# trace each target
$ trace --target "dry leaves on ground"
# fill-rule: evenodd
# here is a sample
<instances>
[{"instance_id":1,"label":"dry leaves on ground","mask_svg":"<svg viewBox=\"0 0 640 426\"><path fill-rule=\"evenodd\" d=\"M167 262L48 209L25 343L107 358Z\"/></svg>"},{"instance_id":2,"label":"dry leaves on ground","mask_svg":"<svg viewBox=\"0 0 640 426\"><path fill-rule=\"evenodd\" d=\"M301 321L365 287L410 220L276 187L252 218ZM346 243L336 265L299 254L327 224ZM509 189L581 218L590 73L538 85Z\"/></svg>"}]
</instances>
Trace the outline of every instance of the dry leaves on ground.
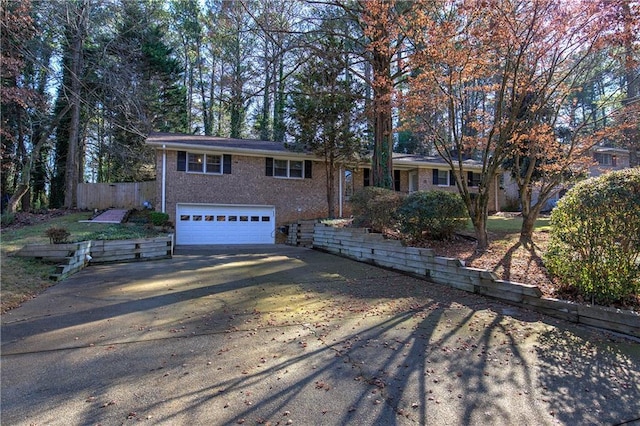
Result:
<instances>
[{"instance_id":1,"label":"dry leaves on ground","mask_svg":"<svg viewBox=\"0 0 640 426\"><path fill-rule=\"evenodd\" d=\"M533 239L533 247L526 247L519 243L519 234L494 235L490 237L490 246L485 252L476 251L476 241L460 237L447 241L425 241L419 246L433 248L438 256L457 258L464 261L466 266L491 270L501 279L539 286L544 296L584 303L583 299L574 292L558 283L548 272L543 263L542 257L547 247L549 239L549 232L535 232ZM623 305L615 307L640 311L640 297Z\"/></svg>"}]
</instances>

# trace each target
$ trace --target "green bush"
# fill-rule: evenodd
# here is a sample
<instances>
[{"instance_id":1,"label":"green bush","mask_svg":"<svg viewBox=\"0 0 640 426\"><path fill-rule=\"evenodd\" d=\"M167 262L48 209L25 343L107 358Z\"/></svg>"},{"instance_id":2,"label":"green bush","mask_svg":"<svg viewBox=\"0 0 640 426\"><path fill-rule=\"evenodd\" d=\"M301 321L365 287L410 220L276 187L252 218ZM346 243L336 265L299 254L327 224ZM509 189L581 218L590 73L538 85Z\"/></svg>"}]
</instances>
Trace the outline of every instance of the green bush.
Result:
<instances>
[{"instance_id":1,"label":"green bush","mask_svg":"<svg viewBox=\"0 0 640 426\"><path fill-rule=\"evenodd\" d=\"M404 194L387 189L376 187L364 187L353 194L350 199L355 226L370 227L372 230L380 232L387 228L394 228L397 224L395 212L401 204L404 198Z\"/></svg>"},{"instance_id":2,"label":"green bush","mask_svg":"<svg viewBox=\"0 0 640 426\"><path fill-rule=\"evenodd\" d=\"M167 223L169 219L169 215L166 213L154 211L152 211L149 216L151 221L154 226L163 226Z\"/></svg>"},{"instance_id":3,"label":"green bush","mask_svg":"<svg viewBox=\"0 0 640 426\"><path fill-rule=\"evenodd\" d=\"M464 202L458 193L436 190L434 191L423 191L415 192L409 195L398 210L398 216L400 220L402 232L414 240L420 240L426 237L436 239L444 239L451 238L454 233L465 227L468 216Z\"/></svg>"},{"instance_id":4,"label":"green bush","mask_svg":"<svg viewBox=\"0 0 640 426\"><path fill-rule=\"evenodd\" d=\"M544 258L546 267L568 287L577 289L583 296L594 303L605 304L624 301L627 297L640 293L640 167L610 173L596 178L591 178L576 185L559 201L551 216L552 231L548 249Z\"/></svg>"}]
</instances>

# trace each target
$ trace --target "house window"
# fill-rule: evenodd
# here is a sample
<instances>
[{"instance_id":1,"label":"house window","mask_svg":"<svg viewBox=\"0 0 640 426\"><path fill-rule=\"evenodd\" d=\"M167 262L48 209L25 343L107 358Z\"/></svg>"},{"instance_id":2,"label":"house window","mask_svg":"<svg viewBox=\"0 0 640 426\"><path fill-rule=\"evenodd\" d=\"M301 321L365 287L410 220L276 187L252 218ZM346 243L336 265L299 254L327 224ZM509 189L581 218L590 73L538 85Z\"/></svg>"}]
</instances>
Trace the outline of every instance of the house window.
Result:
<instances>
[{"instance_id":1,"label":"house window","mask_svg":"<svg viewBox=\"0 0 640 426\"><path fill-rule=\"evenodd\" d=\"M289 177L294 178L302 178L303 176L303 162L301 161L289 161Z\"/></svg>"},{"instance_id":2,"label":"house window","mask_svg":"<svg viewBox=\"0 0 640 426\"><path fill-rule=\"evenodd\" d=\"M205 173L220 174L222 173L222 159L220 155L206 155L206 166Z\"/></svg>"},{"instance_id":3,"label":"house window","mask_svg":"<svg viewBox=\"0 0 640 426\"><path fill-rule=\"evenodd\" d=\"M477 187L480 185L482 176L481 173L477 173L469 171L467 174L468 186L473 187Z\"/></svg>"},{"instance_id":4,"label":"house window","mask_svg":"<svg viewBox=\"0 0 640 426\"><path fill-rule=\"evenodd\" d=\"M275 159L267 157L266 160L266 175L284 178L291 178L295 179L304 178L311 178L312 168L312 162L309 160L304 161L300 160L293 160Z\"/></svg>"},{"instance_id":5,"label":"house window","mask_svg":"<svg viewBox=\"0 0 640 426\"><path fill-rule=\"evenodd\" d=\"M353 187L353 172L350 170L345 170L344 181L344 194L347 199L353 195L354 188Z\"/></svg>"},{"instance_id":6,"label":"house window","mask_svg":"<svg viewBox=\"0 0 640 426\"><path fill-rule=\"evenodd\" d=\"M203 173L212 174L222 174L222 155L200 154L188 153L188 171L191 172Z\"/></svg>"},{"instance_id":7,"label":"house window","mask_svg":"<svg viewBox=\"0 0 640 426\"><path fill-rule=\"evenodd\" d=\"M220 174L231 174L231 155L224 155L197 153L178 151L177 156L177 171L185 171L193 173Z\"/></svg>"},{"instance_id":8,"label":"house window","mask_svg":"<svg viewBox=\"0 0 640 426\"><path fill-rule=\"evenodd\" d=\"M200 172L200 173L204 171L204 159L205 155L203 154L187 153L188 162L187 163L188 167L187 171L192 172Z\"/></svg>"},{"instance_id":9,"label":"house window","mask_svg":"<svg viewBox=\"0 0 640 426\"><path fill-rule=\"evenodd\" d=\"M288 165L289 161L287 160L274 160L274 168L273 175L279 177L288 177Z\"/></svg>"},{"instance_id":10,"label":"house window","mask_svg":"<svg viewBox=\"0 0 640 426\"><path fill-rule=\"evenodd\" d=\"M371 169L367 168L363 169L363 186L368 187L366 186L371 186Z\"/></svg>"},{"instance_id":11,"label":"house window","mask_svg":"<svg viewBox=\"0 0 640 426\"><path fill-rule=\"evenodd\" d=\"M450 171L446 170L434 169L433 172L433 184L439 186L449 186L450 184Z\"/></svg>"},{"instance_id":12,"label":"house window","mask_svg":"<svg viewBox=\"0 0 640 426\"><path fill-rule=\"evenodd\" d=\"M604 166L616 166L616 157L611 154L605 153L595 153L594 156L595 160L597 161L599 165Z\"/></svg>"}]
</instances>

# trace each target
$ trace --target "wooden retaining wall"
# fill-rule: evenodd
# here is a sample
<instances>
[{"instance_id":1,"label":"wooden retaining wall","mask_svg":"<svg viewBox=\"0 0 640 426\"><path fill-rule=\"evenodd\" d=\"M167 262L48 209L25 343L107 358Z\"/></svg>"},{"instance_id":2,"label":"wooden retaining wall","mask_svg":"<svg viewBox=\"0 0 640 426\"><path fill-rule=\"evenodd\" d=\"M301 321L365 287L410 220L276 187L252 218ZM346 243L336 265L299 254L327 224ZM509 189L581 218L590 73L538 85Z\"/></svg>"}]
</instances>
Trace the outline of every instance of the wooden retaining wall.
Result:
<instances>
[{"instance_id":1,"label":"wooden retaining wall","mask_svg":"<svg viewBox=\"0 0 640 426\"><path fill-rule=\"evenodd\" d=\"M52 262L60 262L55 271L49 278L58 281L82 269L89 264L96 264L112 262L123 262L172 258L174 241L173 233L167 236L152 238L125 240L93 241L86 241L77 243L59 244L33 244L25 246L16 253L17 256L34 258Z\"/></svg>"},{"instance_id":2,"label":"wooden retaining wall","mask_svg":"<svg viewBox=\"0 0 640 426\"><path fill-rule=\"evenodd\" d=\"M146 200L154 206L156 194L156 181L149 181L147 182L115 183L80 183L77 187L77 207L80 209L92 209L122 208L124 209L141 208Z\"/></svg>"},{"instance_id":3,"label":"wooden retaining wall","mask_svg":"<svg viewBox=\"0 0 640 426\"><path fill-rule=\"evenodd\" d=\"M317 220L302 220L288 225L289 229L287 237L286 244L295 246L312 247L313 243L314 227L318 222Z\"/></svg>"},{"instance_id":4,"label":"wooden retaining wall","mask_svg":"<svg viewBox=\"0 0 640 426\"><path fill-rule=\"evenodd\" d=\"M334 228L321 224L315 224L312 247L332 253L380 266L409 273L414 276L469 292L473 292L501 300L555 317L630 335L640 338L640 315L631 311L584 305L544 297L537 286L501 280L492 272L487 270L467 267L458 259L435 256L433 249L423 248L405 247L399 241L385 240L381 234L369 234L366 229L350 228Z\"/></svg>"},{"instance_id":5,"label":"wooden retaining wall","mask_svg":"<svg viewBox=\"0 0 640 426\"><path fill-rule=\"evenodd\" d=\"M173 241L172 236L168 237L163 237L127 240L117 240L93 241L90 254L92 258L90 263L100 263L130 261L169 258L172 256L172 251Z\"/></svg>"}]
</instances>

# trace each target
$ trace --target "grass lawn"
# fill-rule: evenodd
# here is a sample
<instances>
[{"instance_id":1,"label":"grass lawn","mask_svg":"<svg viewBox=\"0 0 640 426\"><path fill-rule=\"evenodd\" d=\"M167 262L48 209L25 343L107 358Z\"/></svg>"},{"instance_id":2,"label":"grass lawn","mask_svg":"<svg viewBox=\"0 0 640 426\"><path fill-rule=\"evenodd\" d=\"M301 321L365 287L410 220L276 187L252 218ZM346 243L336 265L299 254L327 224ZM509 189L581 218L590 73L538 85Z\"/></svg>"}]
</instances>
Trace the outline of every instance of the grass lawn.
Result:
<instances>
[{"instance_id":1,"label":"grass lawn","mask_svg":"<svg viewBox=\"0 0 640 426\"><path fill-rule=\"evenodd\" d=\"M71 233L67 241L100 240L149 237L157 235L156 231L147 229L141 225L88 223L78 221L90 219L91 212L81 212L43 218L36 215L30 215L28 221L32 223L21 226L12 226L2 229L0 251L0 267L1 281L0 294L1 304L0 308L3 313L7 310L17 306L55 283L48 278L55 270L55 264L50 264L42 261L12 256L16 251L28 244L45 244L50 242L45 234L46 230L52 227L61 227L66 229Z\"/></svg>"},{"instance_id":2,"label":"grass lawn","mask_svg":"<svg viewBox=\"0 0 640 426\"><path fill-rule=\"evenodd\" d=\"M500 234L512 234L516 233L519 234L522 226L522 217L517 216L513 217L503 216L489 216L487 223L487 230L489 233ZM536 220L534 231L537 232L547 232L551 230L550 221L550 217L542 217ZM470 232L474 231L471 221L468 220L466 230Z\"/></svg>"}]
</instances>

